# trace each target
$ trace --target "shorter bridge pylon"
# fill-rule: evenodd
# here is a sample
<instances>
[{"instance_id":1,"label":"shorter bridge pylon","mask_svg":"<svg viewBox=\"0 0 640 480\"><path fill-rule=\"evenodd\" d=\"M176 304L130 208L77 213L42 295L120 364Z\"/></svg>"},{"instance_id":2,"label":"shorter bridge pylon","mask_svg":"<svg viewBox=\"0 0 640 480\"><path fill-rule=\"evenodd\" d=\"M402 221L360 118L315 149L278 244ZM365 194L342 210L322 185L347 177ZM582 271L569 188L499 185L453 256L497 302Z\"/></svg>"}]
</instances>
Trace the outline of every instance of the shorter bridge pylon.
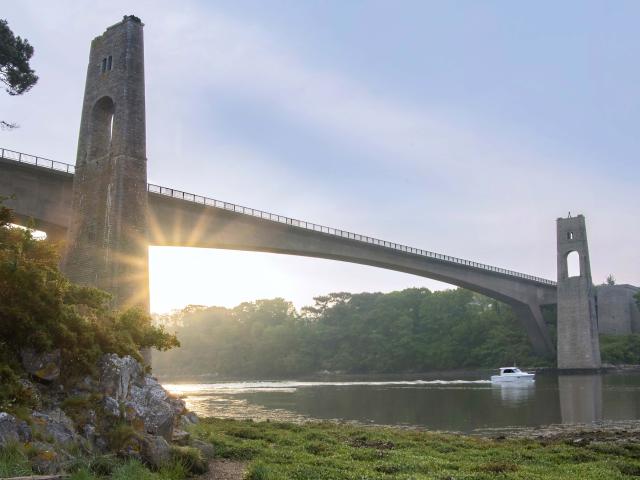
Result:
<instances>
[{"instance_id":1,"label":"shorter bridge pylon","mask_svg":"<svg viewBox=\"0 0 640 480\"><path fill-rule=\"evenodd\" d=\"M592 370L601 368L601 361L595 300L595 291L592 281L585 220L583 214L575 217L557 218L557 257L558 313L557 317L558 335L558 368L565 370Z\"/></svg>"}]
</instances>

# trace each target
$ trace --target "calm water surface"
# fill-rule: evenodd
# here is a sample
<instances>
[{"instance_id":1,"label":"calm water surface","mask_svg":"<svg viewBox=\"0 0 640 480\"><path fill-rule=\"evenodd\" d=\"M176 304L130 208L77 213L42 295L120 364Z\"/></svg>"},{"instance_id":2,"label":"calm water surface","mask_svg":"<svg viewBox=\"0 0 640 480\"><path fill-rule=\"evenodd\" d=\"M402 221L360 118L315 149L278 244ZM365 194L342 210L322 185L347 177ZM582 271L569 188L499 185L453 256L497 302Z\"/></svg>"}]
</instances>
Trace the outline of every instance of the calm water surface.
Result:
<instances>
[{"instance_id":1,"label":"calm water surface","mask_svg":"<svg viewBox=\"0 0 640 480\"><path fill-rule=\"evenodd\" d=\"M440 374L438 378L426 376L409 378L371 376L338 380L298 381L253 381L188 384L164 383L167 389L184 397L189 408L203 416L301 421L315 419L324 419L372 424L416 426L432 429L468 432L479 429L546 425L556 423L587 423L603 420L627 420L640 419L640 373L615 373L599 375L560 376L553 374L537 374L535 382L522 385L493 385L487 380L492 372L451 376Z\"/></svg>"}]
</instances>

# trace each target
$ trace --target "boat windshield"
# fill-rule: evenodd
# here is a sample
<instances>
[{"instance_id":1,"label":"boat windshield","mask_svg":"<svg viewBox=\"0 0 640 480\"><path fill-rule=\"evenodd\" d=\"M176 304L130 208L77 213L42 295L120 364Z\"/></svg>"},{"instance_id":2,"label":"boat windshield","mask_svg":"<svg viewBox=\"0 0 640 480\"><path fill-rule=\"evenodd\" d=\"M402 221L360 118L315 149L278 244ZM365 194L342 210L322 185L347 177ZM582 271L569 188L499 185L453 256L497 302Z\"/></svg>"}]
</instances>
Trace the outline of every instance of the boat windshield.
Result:
<instances>
[{"instance_id":1,"label":"boat windshield","mask_svg":"<svg viewBox=\"0 0 640 480\"><path fill-rule=\"evenodd\" d=\"M514 367L515 368L503 368L501 373L504 374L520 373L520 371L519 369Z\"/></svg>"}]
</instances>

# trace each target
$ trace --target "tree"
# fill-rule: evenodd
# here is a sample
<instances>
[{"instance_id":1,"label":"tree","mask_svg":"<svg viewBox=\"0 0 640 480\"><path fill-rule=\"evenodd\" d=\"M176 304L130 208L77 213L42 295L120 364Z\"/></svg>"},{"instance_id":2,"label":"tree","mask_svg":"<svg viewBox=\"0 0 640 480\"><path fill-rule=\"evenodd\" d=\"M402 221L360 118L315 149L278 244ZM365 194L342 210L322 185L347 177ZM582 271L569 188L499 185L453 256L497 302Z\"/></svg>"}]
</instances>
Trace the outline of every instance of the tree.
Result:
<instances>
[{"instance_id":1,"label":"tree","mask_svg":"<svg viewBox=\"0 0 640 480\"><path fill-rule=\"evenodd\" d=\"M38 77L30 66L29 62L33 54L34 50L27 40L15 35L9 27L6 20L0 20L0 80L5 86L6 90L9 95L20 95L26 92L37 83ZM18 126L15 124L0 119L0 129L12 129Z\"/></svg>"},{"instance_id":2,"label":"tree","mask_svg":"<svg viewBox=\"0 0 640 480\"><path fill-rule=\"evenodd\" d=\"M606 284L611 286L616 284L616 281L614 276L612 275L614 274L610 274L606 279Z\"/></svg>"},{"instance_id":3,"label":"tree","mask_svg":"<svg viewBox=\"0 0 640 480\"><path fill-rule=\"evenodd\" d=\"M137 308L118 312L109 307L110 294L97 289L73 284L59 271L57 246L50 241L34 239L30 230L11 227L13 212L3 205L0 196L0 386L0 410L3 404L4 389L8 381L22 373L18 359L25 348L40 351L61 350L63 378L92 373L102 353L116 353L120 355L131 355L141 361L141 349L154 347L160 350L166 350L179 345L177 338L160 327L153 327L149 314Z\"/></svg>"}]
</instances>

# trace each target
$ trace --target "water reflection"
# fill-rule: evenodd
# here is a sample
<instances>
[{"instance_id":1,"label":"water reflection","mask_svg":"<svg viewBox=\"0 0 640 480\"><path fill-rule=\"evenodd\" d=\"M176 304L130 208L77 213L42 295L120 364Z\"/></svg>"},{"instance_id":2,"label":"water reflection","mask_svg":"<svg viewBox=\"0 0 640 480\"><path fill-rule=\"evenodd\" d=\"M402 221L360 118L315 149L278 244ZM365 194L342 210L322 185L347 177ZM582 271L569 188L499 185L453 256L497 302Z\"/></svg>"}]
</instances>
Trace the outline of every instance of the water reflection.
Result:
<instances>
[{"instance_id":1,"label":"water reflection","mask_svg":"<svg viewBox=\"0 0 640 480\"><path fill-rule=\"evenodd\" d=\"M558 383L562 423L590 423L602 420L603 416L602 387L602 375L558 375Z\"/></svg>"},{"instance_id":2,"label":"water reflection","mask_svg":"<svg viewBox=\"0 0 640 480\"><path fill-rule=\"evenodd\" d=\"M524 382L517 382L497 384L492 384L492 390L494 398L498 399L499 398L503 406L511 407L515 407L525 403L535 394L536 390L535 382L531 381Z\"/></svg>"},{"instance_id":3,"label":"water reflection","mask_svg":"<svg viewBox=\"0 0 640 480\"><path fill-rule=\"evenodd\" d=\"M305 419L324 419L386 425L414 425L431 429L469 432L478 429L547 425L557 423L589 423L601 420L621 420L640 419L640 372L602 375L570 375L538 374L534 383L493 385L485 379L491 374L475 374L456 379L428 378L386 381L379 376L344 380L324 381L225 382L206 384L174 384L165 386L175 393L184 395L189 408L204 416L301 421Z\"/></svg>"}]
</instances>

